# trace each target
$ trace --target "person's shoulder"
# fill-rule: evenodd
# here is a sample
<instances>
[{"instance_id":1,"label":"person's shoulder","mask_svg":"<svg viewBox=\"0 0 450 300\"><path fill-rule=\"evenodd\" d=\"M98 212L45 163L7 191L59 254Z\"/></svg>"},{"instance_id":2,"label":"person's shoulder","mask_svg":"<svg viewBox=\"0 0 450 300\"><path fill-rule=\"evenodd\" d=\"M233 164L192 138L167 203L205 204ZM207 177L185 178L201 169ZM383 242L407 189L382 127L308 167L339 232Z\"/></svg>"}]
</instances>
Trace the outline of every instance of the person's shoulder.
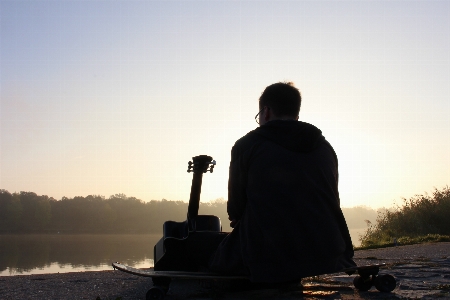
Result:
<instances>
[{"instance_id":1,"label":"person's shoulder","mask_svg":"<svg viewBox=\"0 0 450 300\"><path fill-rule=\"evenodd\" d=\"M236 149L244 150L249 148L256 144L258 141L262 139L261 136L256 133L257 129L256 129L249 132L245 135L237 140L234 145L233 148Z\"/></svg>"}]
</instances>

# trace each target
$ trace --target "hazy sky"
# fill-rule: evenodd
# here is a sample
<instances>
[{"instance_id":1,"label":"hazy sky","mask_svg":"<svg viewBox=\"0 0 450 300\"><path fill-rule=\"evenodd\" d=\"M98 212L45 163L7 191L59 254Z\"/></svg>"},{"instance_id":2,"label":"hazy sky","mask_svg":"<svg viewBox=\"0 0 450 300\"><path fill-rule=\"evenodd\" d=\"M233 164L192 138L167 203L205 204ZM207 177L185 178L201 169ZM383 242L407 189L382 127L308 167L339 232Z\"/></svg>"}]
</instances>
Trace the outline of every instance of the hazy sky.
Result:
<instances>
[{"instance_id":1,"label":"hazy sky","mask_svg":"<svg viewBox=\"0 0 450 300\"><path fill-rule=\"evenodd\" d=\"M401 203L401 198L432 191L450 183L450 1L6 1L0 0L0 188L13 192L30 191L56 198L123 193L146 201L154 199L188 200L192 175L186 172L188 161L194 156L207 153L218 162L213 174L204 174L202 201L226 198L230 150L235 141L257 126L253 118L258 111L257 99L267 85L284 80L294 81L304 97L299 119L316 125L335 148L339 159L341 206L365 205L376 208Z\"/></svg>"}]
</instances>

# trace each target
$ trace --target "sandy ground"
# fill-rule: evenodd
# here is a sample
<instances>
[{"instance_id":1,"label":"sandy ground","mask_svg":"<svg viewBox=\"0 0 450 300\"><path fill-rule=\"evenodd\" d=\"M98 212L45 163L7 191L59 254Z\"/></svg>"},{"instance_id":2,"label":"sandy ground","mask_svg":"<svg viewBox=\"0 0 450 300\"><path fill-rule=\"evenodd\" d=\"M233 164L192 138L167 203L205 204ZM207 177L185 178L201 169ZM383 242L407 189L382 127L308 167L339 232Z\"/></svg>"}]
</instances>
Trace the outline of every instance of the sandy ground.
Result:
<instances>
[{"instance_id":1,"label":"sandy ground","mask_svg":"<svg viewBox=\"0 0 450 300\"><path fill-rule=\"evenodd\" d=\"M357 251L355 255L355 259L359 265L385 262L390 266L383 273L391 273L397 278L398 284L393 293L380 293L373 288L367 292L359 292L354 289L352 283L353 278L343 274L326 275L302 280L303 289L270 289L243 291L231 291L229 283L219 282L188 280L172 281L171 288L165 299L320 299L394 299L405 298L409 299L450 298L450 243L434 243L426 244L394 247L381 249ZM148 289L152 287L151 279L111 270L112 271L85 272L54 274L8 276L0 277L0 299L115 299L145 299L145 295Z\"/></svg>"}]
</instances>

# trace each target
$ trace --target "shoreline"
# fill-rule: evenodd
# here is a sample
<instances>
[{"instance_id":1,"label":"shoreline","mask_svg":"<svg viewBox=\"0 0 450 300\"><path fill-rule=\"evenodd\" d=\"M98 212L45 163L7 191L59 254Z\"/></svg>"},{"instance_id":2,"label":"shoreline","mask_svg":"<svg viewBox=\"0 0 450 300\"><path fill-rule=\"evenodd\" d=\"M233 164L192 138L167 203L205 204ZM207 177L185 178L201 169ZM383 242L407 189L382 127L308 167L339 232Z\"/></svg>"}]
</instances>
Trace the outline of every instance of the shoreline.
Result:
<instances>
[{"instance_id":1,"label":"shoreline","mask_svg":"<svg viewBox=\"0 0 450 300\"><path fill-rule=\"evenodd\" d=\"M301 295L304 299L309 297L351 299L420 298L441 298L450 297L450 242L440 242L355 251L355 260L358 265L386 263L388 268L383 268L380 272L394 275L397 279L397 288L391 293L380 293L373 288L367 292L359 292L354 289L352 283L352 277L344 274L330 274L305 279L301 282L305 288L301 291L292 291L280 294L278 290L266 290L232 293L226 290L220 293L220 299L270 299L274 298L285 299L298 299ZM146 292L153 285L150 278L136 276L116 270L104 270L102 271L91 271L7 276L0 276L0 299L141 299L145 299ZM205 287L199 286L197 281L181 281L172 283L170 292L165 299L215 299Z\"/></svg>"}]
</instances>

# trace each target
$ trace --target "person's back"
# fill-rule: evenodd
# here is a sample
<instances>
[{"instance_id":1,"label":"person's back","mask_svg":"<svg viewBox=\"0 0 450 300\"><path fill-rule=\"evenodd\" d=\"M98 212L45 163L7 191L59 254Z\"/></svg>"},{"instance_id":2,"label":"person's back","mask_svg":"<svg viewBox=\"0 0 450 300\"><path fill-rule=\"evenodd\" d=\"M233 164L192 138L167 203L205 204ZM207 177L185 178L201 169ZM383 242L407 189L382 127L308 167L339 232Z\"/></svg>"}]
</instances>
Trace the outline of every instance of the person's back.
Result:
<instances>
[{"instance_id":1,"label":"person's back","mask_svg":"<svg viewBox=\"0 0 450 300\"><path fill-rule=\"evenodd\" d=\"M346 223L339 206L337 157L332 147L322 135L320 130L291 116L283 119L274 117L269 114L268 121L261 120L262 125L237 141L232 150L232 159L230 165L228 211L230 219L237 225L232 232L223 242L212 258L210 266L212 270L231 273L236 272L249 274L252 281L259 282L285 282L299 279L303 277L337 271L344 266L353 266L353 251ZM266 114L261 118L267 118L267 114L272 108L267 106L262 107L260 99L260 109ZM289 85L280 88L294 88Z\"/></svg>"}]
</instances>

